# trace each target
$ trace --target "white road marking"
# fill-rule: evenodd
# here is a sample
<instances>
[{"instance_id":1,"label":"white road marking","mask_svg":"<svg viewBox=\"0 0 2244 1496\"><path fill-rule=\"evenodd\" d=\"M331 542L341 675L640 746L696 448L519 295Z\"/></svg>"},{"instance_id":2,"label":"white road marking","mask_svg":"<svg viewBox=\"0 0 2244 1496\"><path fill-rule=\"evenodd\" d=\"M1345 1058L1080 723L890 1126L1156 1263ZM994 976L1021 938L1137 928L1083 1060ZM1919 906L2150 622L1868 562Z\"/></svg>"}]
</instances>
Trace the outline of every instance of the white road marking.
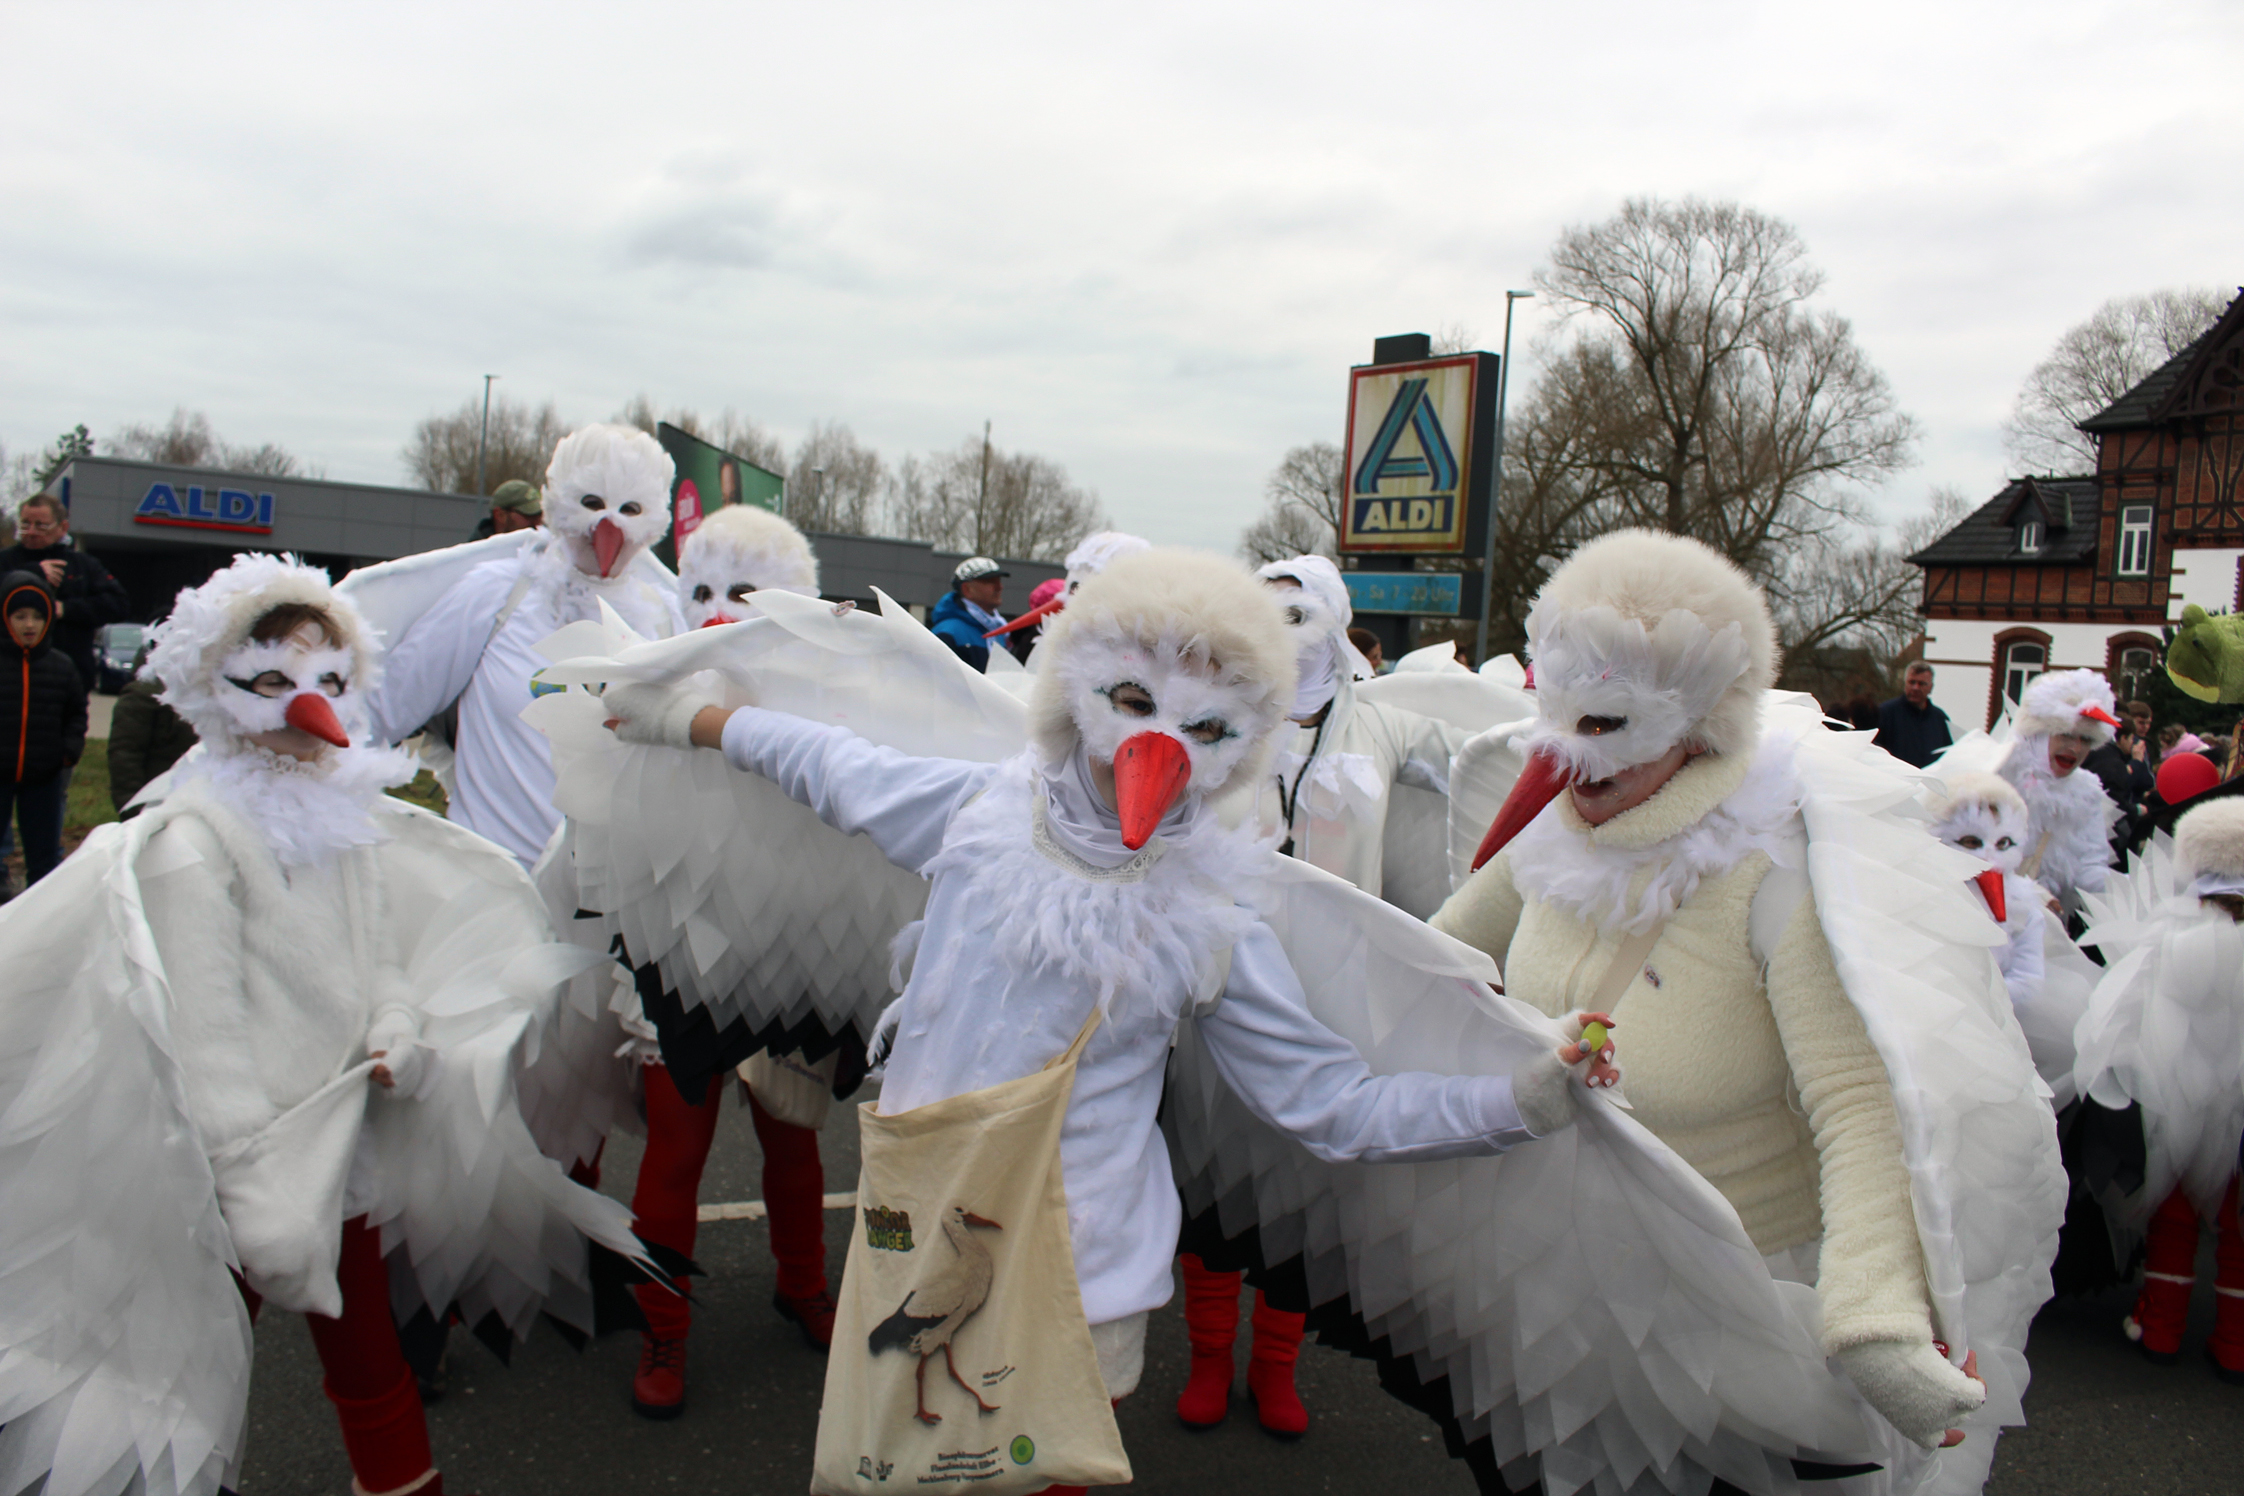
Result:
<instances>
[{"instance_id":1,"label":"white road marking","mask_svg":"<svg viewBox=\"0 0 2244 1496\"><path fill-rule=\"evenodd\" d=\"M712 1203L699 1205L697 1209L697 1222L702 1223L731 1220L762 1220L768 1217L768 1208L763 1200ZM822 1201L825 1210L853 1209L857 1202L856 1194L824 1194Z\"/></svg>"}]
</instances>

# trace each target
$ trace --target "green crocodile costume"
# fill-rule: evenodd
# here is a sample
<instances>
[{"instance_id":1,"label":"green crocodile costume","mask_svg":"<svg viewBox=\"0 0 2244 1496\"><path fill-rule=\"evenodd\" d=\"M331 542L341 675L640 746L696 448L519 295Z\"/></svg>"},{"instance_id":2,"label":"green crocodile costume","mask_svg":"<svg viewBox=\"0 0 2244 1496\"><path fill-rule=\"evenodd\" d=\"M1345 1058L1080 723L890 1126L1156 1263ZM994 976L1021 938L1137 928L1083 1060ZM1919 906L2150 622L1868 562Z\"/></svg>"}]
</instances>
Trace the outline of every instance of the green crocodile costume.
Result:
<instances>
[{"instance_id":1,"label":"green crocodile costume","mask_svg":"<svg viewBox=\"0 0 2244 1496\"><path fill-rule=\"evenodd\" d=\"M2166 652L2167 673L2176 687L2195 699L2208 702L2244 703L2244 614L2209 615L2202 607L2186 604L2179 627Z\"/></svg>"}]
</instances>

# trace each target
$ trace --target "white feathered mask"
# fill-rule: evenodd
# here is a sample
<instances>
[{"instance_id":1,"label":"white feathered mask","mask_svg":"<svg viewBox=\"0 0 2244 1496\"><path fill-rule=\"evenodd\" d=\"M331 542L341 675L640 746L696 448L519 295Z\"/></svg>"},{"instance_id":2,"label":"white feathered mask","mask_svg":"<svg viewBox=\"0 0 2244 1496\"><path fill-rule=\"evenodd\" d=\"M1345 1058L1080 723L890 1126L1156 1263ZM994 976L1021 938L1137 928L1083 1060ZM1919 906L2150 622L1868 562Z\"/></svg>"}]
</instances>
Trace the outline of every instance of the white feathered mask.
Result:
<instances>
[{"instance_id":1,"label":"white feathered mask","mask_svg":"<svg viewBox=\"0 0 2244 1496\"><path fill-rule=\"evenodd\" d=\"M214 753L235 752L250 736L295 727L342 748L369 733L365 699L379 679L378 650L354 604L334 591L325 572L284 555L242 554L202 585L179 593L170 616L156 627L147 669L164 686L159 698L180 714ZM252 637L260 623L284 608L312 611L281 633L261 641Z\"/></svg>"},{"instance_id":2,"label":"white feathered mask","mask_svg":"<svg viewBox=\"0 0 2244 1496\"><path fill-rule=\"evenodd\" d=\"M1478 868L1570 783L1603 781L1628 768L1657 761L1678 746L1723 755L1750 754L1759 739L1761 697L1775 682L1778 654L1776 631L1760 590L1734 565L1698 541L1659 532L1626 529L1580 547L1545 585L1526 619L1539 715L1526 737L1530 758L1472 864Z\"/></svg>"},{"instance_id":3,"label":"white feathered mask","mask_svg":"<svg viewBox=\"0 0 2244 1496\"><path fill-rule=\"evenodd\" d=\"M1031 706L1033 739L1048 768L1066 764L1080 743L1094 759L1114 762L1124 844L1138 848L1180 796L1213 796L1259 771L1292 699L1294 650L1275 598L1237 566L1212 556L1177 550L1151 549L1122 557L1085 582L1044 635L1045 667L1037 677Z\"/></svg>"},{"instance_id":4,"label":"white feathered mask","mask_svg":"<svg viewBox=\"0 0 2244 1496\"><path fill-rule=\"evenodd\" d=\"M679 572L682 608L689 629L746 618L745 599L757 590L776 589L814 597L818 595L818 562L802 532L783 517L755 506L737 503L724 506L708 516L681 545Z\"/></svg>"},{"instance_id":5,"label":"white feathered mask","mask_svg":"<svg viewBox=\"0 0 2244 1496\"><path fill-rule=\"evenodd\" d=\"M2114 693L2102 674L2087 668L2046 672L2034 678L2025 688L2013 726L2020 738L2069 734L2083 739L2092 747L2109 742L2118 723Z\"/></svg>"},{"instance_id":6,"label":"white feathered mask","mask_svg":"<svg viewBox=\"0 0 2244 1496\"><path fill-rule=\"evenodd\" d=\"M577 569L591 577L610 578L622 575L639 553L663 539L670 525L670 494L676 467L654 438L632 427L596 423L573 432L558 442L546 474L543 503L546 527L562 539Z\"/></svg>"},{"instance_id":7,"label":"white feathered mask","mask_svg":"<svg viewBox=\"0 0 2244 1496\"><path fill-rule=\"evenodd\" d=\"M1319 555L1304 555L1264 564L1255 575L1278 590L1283 616L1293 632L1297 661L1296 695L1288 714L1299 719L1312 717L1335 697L1341 679L1370 674L1368 663L1347 639L1347 630L1353 618L1352 607L1344 579L1332 560Z\"/></svg>"},{"instance_id":8,"label":"white feathered mask","mask_svg":"<svg viewBox=\"0 0 2244 1496\"><path fill-rule=\"evenodd\" d=\"M1945 795L1931 804L1935 835L1943 841L2006 873L2018 873L2024 857L2030 813L2022 796L2007 781L1991 774L1966 774L1947 786Z\"/></svg>"}]
</instances>

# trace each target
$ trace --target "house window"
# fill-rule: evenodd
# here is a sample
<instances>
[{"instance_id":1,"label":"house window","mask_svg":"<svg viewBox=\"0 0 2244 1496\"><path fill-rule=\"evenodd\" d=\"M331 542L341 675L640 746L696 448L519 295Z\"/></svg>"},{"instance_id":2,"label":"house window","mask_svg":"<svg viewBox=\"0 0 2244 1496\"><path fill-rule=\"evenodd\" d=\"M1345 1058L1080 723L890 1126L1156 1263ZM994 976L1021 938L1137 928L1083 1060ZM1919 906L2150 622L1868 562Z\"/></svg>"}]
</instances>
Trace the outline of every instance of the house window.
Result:
<instances>
[{"instance_id":1,"label":"house window","mask_svg":"<svg viewBox=\"0 0 2244 1496\"><path fill-rule=\"evenodd\" d=\"M2147 695L2150 681L2158 662L2157 651L2141 646L2128 646L2119 651L2116 672L2120 689L2118 693L2122 701L2142 698Z\"/></svg>"},{"instance_id":2,"label":"house window","mask_svg":"<svg viewBox=\"0 0 2244 1496\"><path fill-rule=\"evenodd\" d=\"M2018 549L2021 555L2033 555L2039 552L2043 544L2043 523L2038 520L2027 520L2018 526Z\"/></svg>"},{"instance_id":3,"label":"house window","mask_svg":"<svg viewBox=\"0 0 2244 1496\"><path fill-rule=\"evenodd\" d=\"M2021 702L2027 683L2047 669L2047 653L2044 645L2033 642L2021 641L2010 644L2004 652L2003 688L2006 698L2013 703Z\"/></svg>"},{"instance_id":4,"label":"house window","mask_svg":"<svg viewBox=\"0 0 2244 1496\"><path fill-rule=\"evenodd\" d=\"M2121 511L2117 574L2121 576L2148 576L2151 564L2153 509L2147 506L2128 506Z\"/></svg>"}]
</instances>

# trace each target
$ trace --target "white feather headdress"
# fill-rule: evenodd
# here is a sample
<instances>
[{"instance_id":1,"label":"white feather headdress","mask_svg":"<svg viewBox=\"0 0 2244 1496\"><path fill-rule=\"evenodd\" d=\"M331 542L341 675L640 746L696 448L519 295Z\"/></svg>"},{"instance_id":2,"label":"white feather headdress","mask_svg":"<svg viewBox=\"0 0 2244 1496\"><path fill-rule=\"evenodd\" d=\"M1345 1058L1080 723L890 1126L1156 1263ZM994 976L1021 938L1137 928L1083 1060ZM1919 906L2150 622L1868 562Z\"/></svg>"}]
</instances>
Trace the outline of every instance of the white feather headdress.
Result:
<instances>
[{"instance_id":1,"label":"white feather headdress","mask_svg":"<svg viewBox=\"0 0 2244 1496\"><path fill-rule=\"evenodd\" d=\"M336 707L355 737L364 728L352 713L379 681L379 651L356 606L335 591L325 572L292 556L245 552L201 585L179 592L170 615L156 626L146 669L164 687L159 697L189 723L205 743L221 748L233 742L242 730L235 714L224 705L228 695L241 689L220 678L221 663L246 646L256 622L279 606L294 603L316 607L330 619L340 637L336 647L350 658L349 696Z\"/></svg>"},{"instance_id":2,"label":"white feather headdress","mask_svg":"<svg viewBox=\"0 0 2244 1496\"><path fill-rule=\"evenodd\" d=\"M2116 718L2116 701L2111 687L2100 673L2085 668L2046 672L2034 678L2025 688L2013 728L2019 737L2046 736L2063 733L2081 736L2096 746L2112 739L2112 725L2086 713L2094 710Z\"/></svg>"},{"instance_id":3,"label":"white feather headdress","mask_svg":"<svg viewBox=\"0 0 2244 1496\"><path fill-rule=\"evenodd\" d=\"M802 532L781 516L751 504L730 504L711 513L681 544L679 572L682 606L689 625L697 627L719 611L732 588L745 582L753 590L777 589L814 597L818 595L819 568L815 555Z\"/></svg>"}]
</instances>

